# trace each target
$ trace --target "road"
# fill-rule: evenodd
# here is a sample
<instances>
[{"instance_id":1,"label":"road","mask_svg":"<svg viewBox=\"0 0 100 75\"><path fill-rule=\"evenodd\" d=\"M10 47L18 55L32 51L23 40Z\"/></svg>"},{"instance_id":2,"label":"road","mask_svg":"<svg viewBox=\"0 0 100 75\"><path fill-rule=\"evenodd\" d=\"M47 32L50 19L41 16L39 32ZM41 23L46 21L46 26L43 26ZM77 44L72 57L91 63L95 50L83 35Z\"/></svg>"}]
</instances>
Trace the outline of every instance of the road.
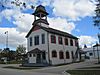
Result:
<instances>
[{"instance_id":1,"label":"road","mask_svg":"<svg viewBox=\"0 0 100 75\"><path fill-rule=\"evenodd\" d=\"M77 63L66 65L60 66L56 67L58 66L54 67L47 67L40 69L27 70L23 70L11 69L2 68L2 67L7 66L9 65L1 65L0 63L0 75L64 75L62 74L65 70L69 70L79 68L93 66L99 66L95 64L95 65L93 64L97 62L95 61L84 61L86 62ZM16 65L11 65L14 66L18 66Z\"/></svg>"},{"instance_id":2,"label":"road","mask_svg":"<svg viewBox=\"0 0 100 75\"><path fill-rule=\"evenodd\" d=\"M99 65L100 66L99 64L93 64L98 62L96 61L98 60L87 60L87 61L79 63L75 63L67 65L60 66L56 67L49 67L41 69L39 69L35 70L34 71L39 73L39 72L46 73L60 74L62 74L62 72L64 72L66 70L71 70L79 68L88 67L92 67L90 66L94 67L92 66L98 66ZM32 71L34 70L30 70L31 71Z\"/></svg>"}]
</instances>

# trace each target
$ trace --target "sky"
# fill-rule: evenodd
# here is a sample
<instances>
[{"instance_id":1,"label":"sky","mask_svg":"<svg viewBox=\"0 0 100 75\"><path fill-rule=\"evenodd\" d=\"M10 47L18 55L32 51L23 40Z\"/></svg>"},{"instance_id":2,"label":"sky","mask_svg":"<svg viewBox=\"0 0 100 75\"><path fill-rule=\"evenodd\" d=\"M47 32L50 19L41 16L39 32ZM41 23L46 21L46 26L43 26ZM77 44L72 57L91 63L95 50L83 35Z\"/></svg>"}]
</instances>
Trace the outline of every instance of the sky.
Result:
<instances>
[{"instance_id":1,"label":"sky","mask_svg":"<svg viewBox=\"0 0 100 75\"><path fill-rule=\"evenodd\" d=\"M47 19L50 25L49 26L55 29L58 29L66 32L76 36L79 38L79 43L80 47L83 47L85 43L88 47L89 47L98 42L98 40L97 33L99 32L98 28L94 27L93 24L93 18L95 8L95 4L94 0L19 0L22 2L24 1L27 5L27 7L25 9L21 6L20 8L14 5L10 4L10 1L14 1L12 0L8 0L7 4L5 6L8 8L2 9L0 6L0 48L3 49L6 47L6 39L7 35L3 33L6 33L4 32L8 31L8 45L10 49L15 50L18 45L22 45L26 47L27 47L27 42L25 37L28 32L32 26L32 24L34 20L34 16L32 14L36 8L37 6L41 4L41 5L45 6L46 10L49 14ZM30 4L36 7L33 9L30 8ZM19 9L22 8L23 8L23 10ZM1 1L3 0L0 0Z\"/></svg>"}]
</instances>

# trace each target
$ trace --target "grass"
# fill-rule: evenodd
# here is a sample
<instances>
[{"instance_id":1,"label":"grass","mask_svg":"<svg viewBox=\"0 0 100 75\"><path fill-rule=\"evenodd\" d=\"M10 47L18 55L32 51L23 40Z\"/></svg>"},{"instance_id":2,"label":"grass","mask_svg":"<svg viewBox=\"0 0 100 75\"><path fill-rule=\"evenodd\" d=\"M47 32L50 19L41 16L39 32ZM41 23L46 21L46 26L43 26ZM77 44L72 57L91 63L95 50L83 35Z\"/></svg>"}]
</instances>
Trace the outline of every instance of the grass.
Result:
<instances>
[{"instance_id":1,"label":"grass","mask_svg":"<svg viewBox=\"0 0 100 75\"><path fill-rule=\"evenodd\" d=\"M66 71L72 75L100 75L100 70L68 70Z\"/></svg>"},{"instance_id":2,"label":"grass","mask_svg":"<svg viewBox=\"0 0 100 75\"><path fill-rule=\"evenodd\" d=\"M100 66L96 66L94 67L90 67L78 68L79 69L99 69L100 71Z\"/></svg>"},{"instance_id":3,"label":"grass","mask_svg":"<svg viewBox=\"0 0 100 75\"><path fill-rule=\"evenodd\" d=\"M38 67L19 67L11 66L7 66L2 68L14 69L25 70L37 69L41 69Z\"/></svg>"}]
</instances>

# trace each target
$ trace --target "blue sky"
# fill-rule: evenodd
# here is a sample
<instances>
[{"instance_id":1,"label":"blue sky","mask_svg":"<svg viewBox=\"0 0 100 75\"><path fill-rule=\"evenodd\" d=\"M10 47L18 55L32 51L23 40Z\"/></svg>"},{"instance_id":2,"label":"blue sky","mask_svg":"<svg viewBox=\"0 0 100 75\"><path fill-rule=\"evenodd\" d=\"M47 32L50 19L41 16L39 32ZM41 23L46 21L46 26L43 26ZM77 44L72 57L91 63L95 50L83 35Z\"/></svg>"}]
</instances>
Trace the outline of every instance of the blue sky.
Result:
<instances>
[{"instance_id":1,"label":"blue sky","mask_svg":"<svg viewBox=\"0 0 100 75\"><path fill-rule=\"evenodd\" d=\"M36 9L30 9L30 5L36 6L35 7L35 8L40 4L44 5L48 13L49 13L48 18L48 22L50 23L50 27L64 31L72 34L78 37L79 38L79 42L81 47L85 44L87 44L87 46L90 46L98 41L97 37L97 33L100 31L95 27L93 25L93 21L92 17L94 14L95 7L94 3L93 3L89 0L56 0L20 0L27 3L27 8L22 10L19 9L19 7L17 7L8 3L10 9L3 9L0 13L0 39L3 39L1 40L0 41L0 47L2 50L5 46L6 36L4 33L6 31L8 31L9 39L9 46L10 48L15 50L18 45L23 44L25 47L26 45L26 40L25 36L28 32L32 26L33 25L31 25L34 20L34 16L32 15L31 15L34 11ZM11 0L7 0L9 1ZM91 0L93 1L95 0Z\"/></svg>"}]
</instances>

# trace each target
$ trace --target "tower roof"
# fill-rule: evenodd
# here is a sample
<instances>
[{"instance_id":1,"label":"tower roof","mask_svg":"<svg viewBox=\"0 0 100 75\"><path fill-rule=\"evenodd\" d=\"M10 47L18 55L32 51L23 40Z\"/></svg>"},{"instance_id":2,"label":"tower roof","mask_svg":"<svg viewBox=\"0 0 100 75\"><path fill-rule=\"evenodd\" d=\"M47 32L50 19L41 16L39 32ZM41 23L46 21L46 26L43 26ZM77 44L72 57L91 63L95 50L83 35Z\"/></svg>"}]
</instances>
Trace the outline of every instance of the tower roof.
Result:
<instances>
[{"instance_id":1,"label":"tower roof","mask_svg":"<svg viewBox=\"0 0 100 75\"><path fill-rule=\"evenodd\" d=\"M41 17L43 17L49 14L47 13L45 7L41 5L39 5L38 7L37 5L35 12L32 14L38 17L40 17L39 13L40 14L41 12Z\"/></svg>"}]
</instances>

